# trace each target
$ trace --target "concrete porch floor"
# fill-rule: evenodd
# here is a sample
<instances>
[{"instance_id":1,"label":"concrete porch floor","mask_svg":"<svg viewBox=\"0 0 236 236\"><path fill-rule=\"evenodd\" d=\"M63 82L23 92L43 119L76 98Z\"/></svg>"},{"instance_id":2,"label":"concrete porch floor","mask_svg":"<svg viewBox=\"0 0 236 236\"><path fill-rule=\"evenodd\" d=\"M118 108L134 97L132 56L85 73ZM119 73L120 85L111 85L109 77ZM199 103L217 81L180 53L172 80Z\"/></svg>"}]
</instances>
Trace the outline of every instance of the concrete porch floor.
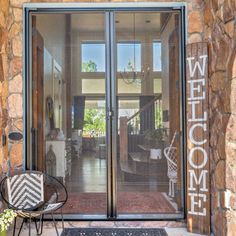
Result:
<instances>
[{"instance_id":1,"label":"concrete porch floor","mask_svg":"<svg viewBox=\"0 0 236 236\"><path fill-rule=\"evenodd\" d=\"M185 223L172 221L69 221L65 222L65 227L68 228L87 228L85 227L94 228L105 228L103 227L110 228L165 228L168 235L169 236L202 236L199 234L195 234L189 233L187 232ZM48 222L44 222L44 230L42 235L45 236L52 236L56 235L55 229L52 222L46 221ZM28 236L28 228L25 224L20 235L23 236ZM60 234L62 231L62 227L61 222L57 221L57 226ZM32 224L32 231L31 235L33 236L36 235L34 224ZM10 229L7 234L7 236L11 236L13 232L12 233L12 229ZM17 230L16 233L18 232Z\"/></svg>"}]
</instances>

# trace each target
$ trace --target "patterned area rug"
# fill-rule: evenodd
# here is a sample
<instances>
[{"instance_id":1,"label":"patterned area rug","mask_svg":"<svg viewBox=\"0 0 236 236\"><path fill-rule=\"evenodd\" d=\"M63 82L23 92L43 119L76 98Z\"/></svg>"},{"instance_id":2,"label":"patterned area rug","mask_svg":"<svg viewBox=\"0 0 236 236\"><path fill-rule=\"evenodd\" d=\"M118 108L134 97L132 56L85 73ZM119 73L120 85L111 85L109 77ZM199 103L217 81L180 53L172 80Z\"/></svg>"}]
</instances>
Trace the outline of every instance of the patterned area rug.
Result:
<instances>
[{"instance_id":1,"label":"patterned area rug","mask_svg":"<svg viewBox=\"0 0 236 236\"><path fill-rule=\"evenodd\" d=\"M65 229L61 235L62 236L167 236L167 234L165 230L163 229L141 229L119 228L115 228L117 229L111 228L71 228L73 229L68 228L66 229Z\"/></svg>"},{"instance_id":2,"label":"patterned area rug","mask_svg":"<svg viewBox=\"0 0 236 236\"><path fill-rule=\"evenodd\" d=\"M176 209L173 206L168 198L167 198L165 193L157 192L151 192L147 193L143 192L122 192L118 194L118 213L127 213L131 212L134 213L175 213ZM66 204L63 208L63 212L66 213L91 214L106 214L106 207L107 201L105 193L93 193L70 193L68 200Z\"/></svg>"}]
</instances>

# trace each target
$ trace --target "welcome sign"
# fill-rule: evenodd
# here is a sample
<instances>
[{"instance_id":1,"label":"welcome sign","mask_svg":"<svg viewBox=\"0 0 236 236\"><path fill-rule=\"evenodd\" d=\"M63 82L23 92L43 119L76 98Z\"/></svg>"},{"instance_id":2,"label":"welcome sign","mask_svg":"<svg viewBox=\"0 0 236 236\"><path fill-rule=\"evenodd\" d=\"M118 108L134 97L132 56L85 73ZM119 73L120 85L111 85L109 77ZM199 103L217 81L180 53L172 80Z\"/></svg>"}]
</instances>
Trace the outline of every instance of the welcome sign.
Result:
<instances>
[{"instance_id":1,"label":"welcome sign","mask_svg":"<svg viewBox=\"0 0 236 236\"><path fill-rule=\"evenodd\" d=\"M187 220L188 230L192 232L206 234L210 234L210 213L209 209L210 205L209 192L210 192L209 185L209 147L208 98L208 56L207 43L197 43L193 44L187 45L186 60L186 78L187 94L186 98L187 114Z\"/></svg>"}]
</instances>

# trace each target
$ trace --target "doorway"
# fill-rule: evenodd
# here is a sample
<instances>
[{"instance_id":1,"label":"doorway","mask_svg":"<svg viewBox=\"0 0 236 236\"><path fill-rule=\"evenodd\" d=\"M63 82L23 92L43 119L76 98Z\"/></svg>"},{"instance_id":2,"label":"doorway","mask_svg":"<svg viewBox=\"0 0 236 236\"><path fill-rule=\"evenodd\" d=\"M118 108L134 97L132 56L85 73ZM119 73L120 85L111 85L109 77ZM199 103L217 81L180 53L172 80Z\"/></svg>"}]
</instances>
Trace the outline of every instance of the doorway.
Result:
<instances>
[{"instance_id":1,"label":"doorway","mask_svg":"<svg viewBox=\"0 0 236 236\"><path fill-rule=\"evenodd\" d=\"M28 113L27 117L28 139L26 164L28 168L44 171L56 177L65 183L69 194L69 199L63 210L69 218L103 219L107 218L122 219L151 219L184 218L183 143L183 113L182 95L183 91L182 66L182 49L181 10L171 9L127 8L125 9L87 9L59 12L48 9L42 12L34 11L29 13L28 35L30 51L28 51L29 61L27 89L30 100L27 104Z\"/></svg>"}]
</instances>

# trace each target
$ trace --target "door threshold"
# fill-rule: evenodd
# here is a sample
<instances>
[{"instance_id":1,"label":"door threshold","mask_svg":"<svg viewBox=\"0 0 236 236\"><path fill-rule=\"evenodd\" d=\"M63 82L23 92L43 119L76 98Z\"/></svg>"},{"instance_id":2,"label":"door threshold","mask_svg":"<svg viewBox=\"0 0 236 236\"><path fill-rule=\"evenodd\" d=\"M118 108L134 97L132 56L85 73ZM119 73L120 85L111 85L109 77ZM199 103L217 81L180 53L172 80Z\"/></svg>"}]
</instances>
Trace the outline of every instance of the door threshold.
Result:
<instances>
[{"instance_id":1,"label":"door threshold","mask_svg":"<svg viewBox=\"0 0 236 236\"><path fill-rule=\"evenodd\" d=\"M113 221L115 222L120 221L138 221L142 222L151 221L177 221L184 220L184 215L180 213L176 214L156 214L142 215L126 214L120 215L115 218L109 218L105 215L91 215L71 214L67 214L63 215L64 220L69 221L78 221L76 220L83 221L102 221L106 222ZM61 215L60 214L56 215L55 213L55 217L56 221L61 219ZM47 220L51 220L51 216L45 216L46 221Z\"/></svg>"},{"instance_id":2,"label":"door threshold","mask_svg":"<svg viewBox=\"0 0 236 236\"><path fill-rule=\"evenodd\" d=\"M73 227L74 228L95 228L93 227L102 228L186 228L186 221L184 220L160 220L156 221L146 220L133 221L129 220L123 221L118 220L108 221L101 221L95 220L87 221L75 220L73 221L65 221L65 228L69 228ZM48 228L53 227L53 223L48 221L46 224ZM58 226L61 227L61 225L58 221Z\"/></svg>"}]
</instances>

